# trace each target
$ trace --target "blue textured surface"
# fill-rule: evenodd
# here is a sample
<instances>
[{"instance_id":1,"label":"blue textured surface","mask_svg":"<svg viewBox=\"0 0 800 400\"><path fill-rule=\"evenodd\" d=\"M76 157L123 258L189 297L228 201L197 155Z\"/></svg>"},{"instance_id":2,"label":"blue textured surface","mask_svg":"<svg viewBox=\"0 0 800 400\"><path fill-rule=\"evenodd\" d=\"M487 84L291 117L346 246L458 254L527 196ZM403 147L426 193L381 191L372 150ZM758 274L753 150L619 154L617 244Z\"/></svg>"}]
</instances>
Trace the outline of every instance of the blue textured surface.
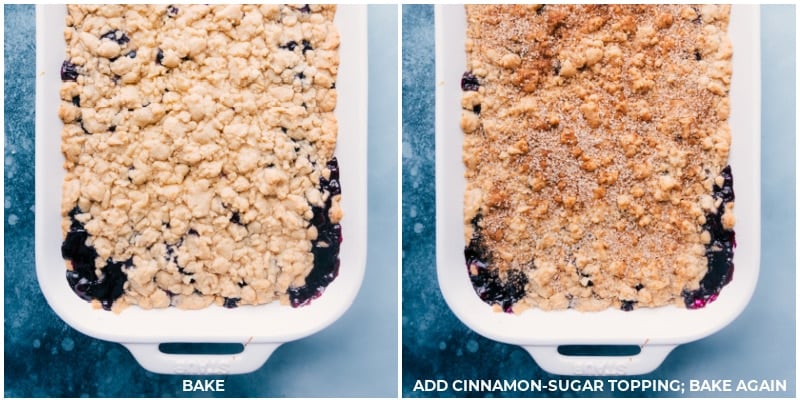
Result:
<instances>
[{"instance_id":1,"label":"blue textured surface","mask_svg":"<svg viewBox=\"0 0 800 400\"><path fill-rule=\"evenodd\" d=\"M795 387L795 112L795 8L791 6L763 6L761 15L762 37L762 240L761 273L755 294L750 304L739 318L721 331L705 339L678 347L655 372L635 378L652 379L677 379L687 382L693 379L786 379L788 386L786 393L758 393L759 397L794 397ZM527 396L527 392L413 392L413 386L417 379L507 379L559 378L544 373L521 347L502 344L483 338L467 328L449 311L438 289L435 270L434 93L434 27L432 6L408 5L403 7L403 122L402 156L403 170L403 244L403 362L402 389L404 396ZM594 396L607 397L622 394L606 392L550 393L559 396ZM680 393L628 392L628 396L680 396ZM748 393L702 393L706 396L739 397Z\"/></svg>"},{"instance_id":2,"label":"blue textured surface","mask_svg":"<svg viewBox=\"0 0 800 400\"><path fill-rule=\"evenodd\" d=\"M5 302L4 329L5 351L5 397L183 397L204 395L182 391L181 380L193 377L160 375L144 371L122 345L92 339L68 327L47 306L36 282L34 260L34 121L35 19L33 6L5 6L5 237ZM251 374L212 378L225 378L225 397L353 397L357 396L395 397L397 390L397 133L397 6L371 6L368 11L369 59L368 229L370 233L364 284L353 306L340 320L318 334L280 347L263 367Z\"/></svg>"}]
</instances>

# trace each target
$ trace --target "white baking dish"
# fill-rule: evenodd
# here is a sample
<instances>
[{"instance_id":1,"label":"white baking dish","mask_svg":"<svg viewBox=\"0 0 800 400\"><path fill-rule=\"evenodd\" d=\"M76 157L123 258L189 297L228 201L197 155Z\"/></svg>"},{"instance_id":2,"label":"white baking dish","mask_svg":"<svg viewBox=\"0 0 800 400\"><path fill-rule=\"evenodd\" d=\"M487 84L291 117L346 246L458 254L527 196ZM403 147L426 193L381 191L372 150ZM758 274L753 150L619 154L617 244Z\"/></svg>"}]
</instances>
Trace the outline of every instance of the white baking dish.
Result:
<instances>
[{"instance_id":1,"label":"white baking dish","mask_svg":"<svg viewBox=\"0 0 800 400\"><path fill-rule=\"evenodd\" d=\"M436 149L437 263L438 280L446 302L458 318L474 331L493 340L523 346L543 369L552 373L568 375L630 375L647 373L657 368L675 346L705 337L725 327L743 311L755 289L759 266L760 238L760 85L759 10L757 6L733 6L729 30L734 49L730 121L733 139L730 160L734 177L736 228L735 271L733 281L723 289L718 299L701 310L688 310L672 306L628 312L612 309L600 312L582 313L574 310L554 311L529 310L517 315L495 312L476 295L469 279L464 260L463 195L465 184L462 160L462 132L459 125L461 92L460 81L466 65L464 47L466 27L465 8L459 5L438 5L435 10L436 36ZM638 345L642 350L633 356L565 356L558 352L558 345Z\"/></svg>"},{"instance_id":2,"label":"white baking dish","mask_svg":"<svg viewBox=\"0 0 800 400\"><path fill-rule=\"evenodd\" d=\"M37 5L36 145L36 199L35 244L38 281L47 301L60 318L76 329L92 337L121 343L127 347L142 366L153 372L172 374L229 374L250 372L260 367L280 344L308 336L330 325L348 309L359 290L365 270L366 218L367 37L365 6L340 6L334 19L341 36L337 116L339 123L339 140L336 152L340 167L340 179L343 190L341 205L345 215L342 221L343 239L340 254L341 265L339 275L327 288L324 294L305 307L295 308L273 304L227 309L215 306L203 310L187 311L174 308L153 310L130 307L119 314L95 309L72 292L65 277L65 265L60 253L62 239L60 210L63 156L60 151L61 122L57 115L59 103L60 69L65 53L63 34L66 7ZM167 342L240 343L245 346L243 352L233 355L166 354L159 351L158 344Z\"/></svg>"}]
</instances>

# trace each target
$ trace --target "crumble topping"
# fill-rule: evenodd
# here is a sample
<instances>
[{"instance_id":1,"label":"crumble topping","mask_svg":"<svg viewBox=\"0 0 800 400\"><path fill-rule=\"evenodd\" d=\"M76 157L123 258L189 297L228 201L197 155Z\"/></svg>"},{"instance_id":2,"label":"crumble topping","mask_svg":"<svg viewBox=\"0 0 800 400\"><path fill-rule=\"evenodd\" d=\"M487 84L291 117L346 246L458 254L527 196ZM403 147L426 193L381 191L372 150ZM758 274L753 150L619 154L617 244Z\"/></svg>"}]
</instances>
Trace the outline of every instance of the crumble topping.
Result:
<instances>
[{"instance_id":1,"label":"crumble topping","mask_svg":"<svg viewBox=\"0 0 800 400\"><path fill-rule=\"evenodd\" d=\"M60 117L63 121L62 142L66 173L62 201L62 227L68 242L88 249L66 251L68 278L80 295L90 280L116 276L123 281L101 301L102 307L120 309L132 303L144 308L177 307L193 309L215 304L227 306L290 301L290 289L302 288L315 263L313 247L339 248L341 212L334 152L338 127L335 116L339 36L333 22L335 5L69 5L64 34L68 49L62 72ZM317 232L321 225L336 232ZM89 266L77 272L80 261Z\"/></svg>"},{"instance_id":2,"label":"crumble topping","mask_svg":"<svg viewBox=\"0 0 800 400\"><path fill-rule=\"evenodd\" d=\"M696 292L709 269L709 255L719 247L705 223L712 216L720 220L725 232L733 230L733 199L716 195L726 181L722 174L727 162L731 138L728 123L732 47L726 32L730 6L702 5L467 5L467 71L462 78L463 161L466 167L465 221L468 265L473 282L485 282L479 292L502 282L513 289L515 301L492 301L500 308L517 312L528 308L596 310L614 307L626 310L671 304L684 305L683 293Z\"/></svg>"}]
</instances>

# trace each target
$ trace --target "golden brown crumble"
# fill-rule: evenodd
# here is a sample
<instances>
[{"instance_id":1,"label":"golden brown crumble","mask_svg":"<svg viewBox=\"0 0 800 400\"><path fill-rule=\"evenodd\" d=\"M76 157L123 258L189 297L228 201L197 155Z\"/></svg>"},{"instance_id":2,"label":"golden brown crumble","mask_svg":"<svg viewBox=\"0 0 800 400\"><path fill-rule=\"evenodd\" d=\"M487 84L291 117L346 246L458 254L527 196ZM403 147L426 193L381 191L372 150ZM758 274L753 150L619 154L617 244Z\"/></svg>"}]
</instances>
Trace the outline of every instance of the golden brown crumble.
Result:
<instances>
[{"instance_id":1,"label":"golden brown crumble","mask_svg":"<svg viewBox=\"0 0 800 400\"><path fill-rule=\"evenodd\" d=\"M479 82L478 90L465 90L462 98L463 158L466 167L465 222L467 242L473 235L473 220L479 215L482 239L497 271L522 271L527 278L526 296L513 307L516 312L527 308L597 310L634 303L640 308L682 303L681 291L696 289L708 266L704 248L710 237L703 229L706 214L717 212L711 188L727 161L731 138L728 123L732 46L726 34L730 7L711 5L467 5L467 69ZM729 230L733 225L732 202L721 219Z\"/></svg>"}]
</instances>

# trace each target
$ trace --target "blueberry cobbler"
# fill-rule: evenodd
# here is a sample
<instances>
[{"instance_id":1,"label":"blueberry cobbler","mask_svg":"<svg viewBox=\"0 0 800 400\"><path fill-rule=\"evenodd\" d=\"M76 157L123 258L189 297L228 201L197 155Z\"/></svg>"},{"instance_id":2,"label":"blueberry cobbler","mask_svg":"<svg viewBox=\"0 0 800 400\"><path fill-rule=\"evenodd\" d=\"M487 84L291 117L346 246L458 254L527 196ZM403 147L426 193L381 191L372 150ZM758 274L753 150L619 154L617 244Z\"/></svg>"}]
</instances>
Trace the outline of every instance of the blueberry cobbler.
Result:
<instances>
[{"instance_id":1,"label":"blueberry cobbler","mask_svg":"<svg viewBox=\"0 0 800 400\"><path fill-rule=\"evenodd\" d=\"M463 159L466 168L465 215L465 256L468 273L479 297L501 311L520 312L527 309L595 311L613 308L629 311L642 307L673 305L698 309L717 298L722 287L732 280L734 239L733 180L728 160L731 137L728 124L732 47L727 34L730 6L706 5L467 5L467 69L461 78L462 99Z\"/></svg>"},{"instance_id":2,"label":"blueberry cobbler","mask_svg":"<svg viewBox=\"0 0 800 400\"><path fill-rule=\"evenodd\" d=\"M333 113L337 100L335 84L339 62L339 35L333 23L334 5L69 5L64 34L68 48L61 70L62 149L66 171L62 200L63 256L67 264L66 279L77 295L99 307L116 311L133 304L146 309L173 306L193 310L214 304L230 308L274 302L302 306L317 297L338 274L341 221L339 169L334 153L338 127Z\"/></svg>"}]
</instances>

